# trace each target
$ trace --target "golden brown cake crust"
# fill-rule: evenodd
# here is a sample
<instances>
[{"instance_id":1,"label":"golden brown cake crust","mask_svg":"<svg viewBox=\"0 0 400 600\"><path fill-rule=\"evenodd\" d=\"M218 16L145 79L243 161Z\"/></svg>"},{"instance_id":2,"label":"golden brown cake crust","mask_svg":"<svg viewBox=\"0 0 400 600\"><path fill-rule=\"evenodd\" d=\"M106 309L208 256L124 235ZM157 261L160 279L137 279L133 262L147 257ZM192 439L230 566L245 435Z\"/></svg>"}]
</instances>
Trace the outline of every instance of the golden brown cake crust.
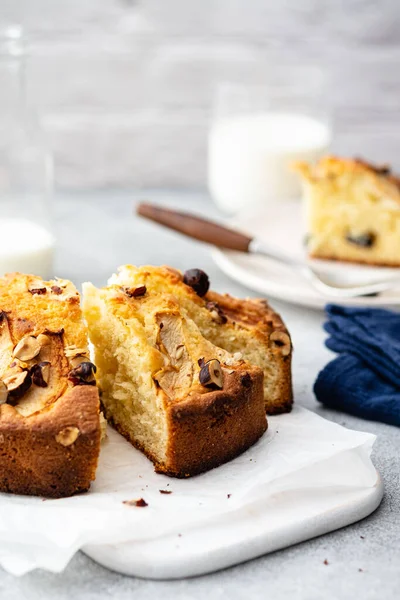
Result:
<instances>
[{"instance_id":1,"label":"golden brown cake crust","mask_svg":"<svg viewBox=\"0 0 400 600\"><path fill-rule=\"evenodd\" d=\"M70 282L63 280L45 282L37 277L19 274L11 274L0 279L0 383L4 394L9 385L8 373L28 373L32 383L21 395L12 398L9 391L0 403L0 491L51 497L63 497L87 490L95 476L100 444L99 396L97 386L72 383L67 379L74 366L74 358L66 356L66 348L77 347L84 357L87 352L87 335L79 304L79 294ZM16 351L17 344L26 339L40 340L44 338L39 354L35 357L18 358ZM43 385L36 382L33 369L39 364L48 364L48 378Z\"/></svg>"},{"instance_id":2,"label":"golden brown cake crust","mask_svg":"<svg viewBox=\"0 0 400 600\"><path fill-rule=\"evenodd\" d=\"M239 323L242 327L246 327L259 342L261 346L267 344L273 354L279 370L279 380L276 394L272 397L265 397L266 409L268 414L279 414L291 411L293 403L292 376L291 364L293 348L289 332L279 314L275 312L265 299L238 299L227 294L223 295L209 290L206 299L217 303L230 323Z\"/></svg>"},{"instance_id":3,"label":"golden brown cake crust","mask_svg":"<svg viewBox=\"0 0 400 600\"><path fill-rule=\"evenodd\" d=\"M263 399L262 372L259 368L249 368L247 364L236 371L228 378L223 390L215 390L201 394L194 391L185 398L172 403L165 397L165 403L168 417L169 441L166 460L162 464L133 438L129 434L121 425L113 421L112 415L108 415L105 407L107 418L123 436L147 455L155 465L155 470L173 477L184 478L204 472L220 465L232 459L253 445L267 429L267 423Z\"/></svg>"},{"instance_id":4,"label":"golden brown cake crust","mask_svg":"<svg viewBox=\"0 0 400 600\"><path fill-rule=\"evenodd\" d=\"M64 497L88 490L95 475L100 445L99 404L97 387L78 386L71 389L50 408L28 417L23 417L13 407L6 404L0 406L0 491L19 494L38 495L54 498ZM74 438L78 432L76 439L72 444L64 445Z\"/></svg>"},{"instance_id":5,"label":"golden brown cake crust","mask_svg":"<svg viewBox=\"0 0 400 600\"><path fill-rule=\"evenodd\" d=\"M295 163L294 168L309 182L331 176L338 176L346 172L351 171L369 175L373 180L378 189L381 187L386 191L388 184L391 188L392 194L392 198L400 203L400 178L392 173L389 165L376 165L360 158L348 159L331 156L327 156L319 160L317 164L313 165L303 162L299 162Z\"/></svg>"}]
</instances>

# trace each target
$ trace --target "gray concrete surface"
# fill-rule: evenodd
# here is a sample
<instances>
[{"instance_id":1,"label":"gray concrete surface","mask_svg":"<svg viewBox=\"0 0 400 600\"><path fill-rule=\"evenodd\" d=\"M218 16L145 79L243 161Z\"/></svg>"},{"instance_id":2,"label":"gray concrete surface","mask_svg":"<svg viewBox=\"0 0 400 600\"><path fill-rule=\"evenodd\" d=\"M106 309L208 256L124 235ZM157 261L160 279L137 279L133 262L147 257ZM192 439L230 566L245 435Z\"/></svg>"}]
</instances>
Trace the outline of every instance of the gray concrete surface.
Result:
<instances>
[{"instance_id":1,"label":"gray concrete surface","mask_svg":"<svg viewBox=\"0 0 400 600\"><path fill-rule=\"evenodd\" d=\"M17 579L0 570L0 598L6 600L47 600L94 599L177 600L262 598L319 600L323 599L336 600L355 598L388 600L399 597L400 575L400 430L390 426L362 420L322 408L313 398L312 385L318 371L329 359L329 353L323 346L322 313L273 302L286 321L294 339L294 382L296 402L344 426L375 433L378 437L374 450L374 461L383 478L386 492L380 508L371 516L356 524L330 534L213 574L186 580L157 582L125 577L102 568L80 553L76 556L61 575L38 571ZM232 282L214 266L207 248L132 217L132 204L137 194L104 194L58 198L56 226L59 241L56 265L57 275L73 279L78 284L87 279L101 285L119 263L158 264L168 263L179 268L201 267L208 272L214 288L240 296L251 295L249 290ZM216 214L211 204L201 195L171 194L158 195L159 200L178 207L184 205L207 215Z\"/></svg>"}]
</instances>

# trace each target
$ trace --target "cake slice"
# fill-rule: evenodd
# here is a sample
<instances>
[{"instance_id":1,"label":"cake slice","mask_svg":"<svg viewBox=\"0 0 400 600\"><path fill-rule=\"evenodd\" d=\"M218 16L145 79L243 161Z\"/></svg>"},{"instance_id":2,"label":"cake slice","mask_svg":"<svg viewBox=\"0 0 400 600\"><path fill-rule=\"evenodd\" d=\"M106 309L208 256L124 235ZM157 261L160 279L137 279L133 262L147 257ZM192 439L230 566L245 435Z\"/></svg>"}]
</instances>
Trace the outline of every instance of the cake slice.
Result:
<instances>
[{"instance_id":1,"label":"cake slice","mask_svg":"<svg viewBox=\"0 0 400 600\"><path fill-rule=\"evenodd\" d=\"M15 273L0 279L0 492L61 497L88 490L95 476L100 444L99 398L94 376L95 368L89 359L87 331L82 319L79 295L73 284L65 280L44 281L37 277Z\"/></svg>"},{"instance_id":2,"label":"cake slice","mask_svg":"<svg viewBox=\"0 0 400 600\"><path fill-rule=\"evenodd\" d=\"M116 283L99 290L91 284L85 284L83 307L95 353L98 381L102 391L102 403L107 420L125 437L152 460L157 471L175 477L188 477L215 467L233 458L256 442L267 428L263 396L263 373L258 367L251 366L205 339L179 299L167 289L157 289L144 277L131 285Z\"/></svg>"},{"instance_id":3,"label":"cake slice","mask_svg":"<svg viewBox=\"0 0 400 600\"><path fill-rule=\"evenodd\" d=\"M232 354L239 354L247 363L260 367L264 374L264 395L267 414L276 414L290 411L293 403L292 391L291 368L292 346L290 336L280 316L272 310L265 299L239 299L209 291L209 281L207 275L199 269L192 269L184 275L178 271L169 267L144 266L140 268L128 265L120 268L118 273L111 278L109 282L117 286L134 287L145 285L150 294L156 294L164 291L174 295L187 314L196 324L203 336L213 344Z\"/></svg>"},{"instance_id":4,"label":"cake slice","mask_svg":"<svg viewBox=\"0 0 400 600\"><path fill-rule=\"evenodd\" d=\"M325 157L316 164L298 163L296 167L303 179L307 244L309 255L316 258L341 260L374 265L400 266L400 180L392 175L388 166L378 167L360 160L348 160L332 157Z\"/></svg>"}]
</instances>

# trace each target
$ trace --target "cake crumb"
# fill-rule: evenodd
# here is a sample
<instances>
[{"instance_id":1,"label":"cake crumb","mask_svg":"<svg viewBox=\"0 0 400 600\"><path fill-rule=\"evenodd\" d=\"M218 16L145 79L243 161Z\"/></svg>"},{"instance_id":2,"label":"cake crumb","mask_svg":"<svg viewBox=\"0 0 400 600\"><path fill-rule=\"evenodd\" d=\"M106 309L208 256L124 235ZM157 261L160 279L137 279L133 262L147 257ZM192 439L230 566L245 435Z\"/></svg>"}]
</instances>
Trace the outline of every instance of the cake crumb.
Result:
<instances>
[{"instance_id":1,"label":"cake crumb","mask_svg":"<svg viewBox=\"0 0 400 600\"><path fill-rule=\"evenodd\" d=\"M164 490L160 489L159 492L162 494L170 494L173 492L170 490Z\"/></svg>"},{"instance_id":2,"label":"cake crumb","mask_svg":"<svg viewBox=\"0 0 400 600\"><path fill-rule=\"evenodd\" d=\"M323 562L324 565L329 565L329 563L327 559L326 558Z\"/></svg>"},{"instance_id":3,"label":"cake crumb","mask_svg":"<svg viewBox=\"0 0 400 600\"><path fill-rule=\"evenodd\" d=\"M227 495L228 500L231 496L230 492L228 495L227 493Z\"/></svg>"},{"instance_id":4,"label":"cake crumb","mask_svg":"<svg viewBox=\"0 0 400 600\"><path fill-rule=\"evenodd\" d=\"M363 572L363 569L361 568L358 569L359 572Z\"/></svg>"},{"instance_id":5,"label":"cake crumb","mask_svg":"<svg viewBox=\"0 0 400 600\"><path fill-rule=\"evenodd\" d=\"M142 498L138 498L140 499L127 500L123 501L123 504L130 506L143 507L147 507L148 505L148 503Z\"/></svg>"},{"instance_id":6,"label":"cake crumb","mask_svg":"<svg viewBox=\"0 0 400 600\"><path fill-rule=\"evenodd\" d=\"M365 539L365 537L361 535L360 534L360 539Z\"/></svg>"}]
</instances>

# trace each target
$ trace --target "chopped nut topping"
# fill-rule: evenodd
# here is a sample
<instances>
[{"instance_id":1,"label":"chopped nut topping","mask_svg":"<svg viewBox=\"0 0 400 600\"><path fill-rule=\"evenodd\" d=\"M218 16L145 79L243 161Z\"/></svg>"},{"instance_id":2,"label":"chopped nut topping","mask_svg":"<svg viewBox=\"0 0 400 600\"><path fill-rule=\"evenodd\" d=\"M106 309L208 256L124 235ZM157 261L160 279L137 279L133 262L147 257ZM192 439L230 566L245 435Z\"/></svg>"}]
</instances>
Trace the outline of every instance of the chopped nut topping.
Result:
<instances>
[{"instance_id":1,"label":"chopped nut topping","mask_svg":"<svg viewBox=\"0 0 400 600\"><path fill-rule=\"evenodd\" d=\"M182 344L176 347L175 358L177 361L181 359L183 355L185 348L186 347Z\"/></svg>"},{"instance_id":2,"label":"chopped nut topping","mask_svg":"<svg viewBox=\"0 0 400 600\"><path fill-rule=\"evenodd\" d=\"M16 400L23 396L24 393L30 388L32 381L30 374L26 371L19 371L15 373L8 376L3 379L3 382L6 386L8 391L8 403L11 400Z\"/></svg>"},{"instance_id":3,"label":"chopped nut topping","mask_svg":"<svg viewBox=\"0 0 400 600\"><path fill-rule=\"evenodd\" d=\"M290 338L288 334L282 331L275 331L270 334L270 339L276 347L280 348L282 356L286 356L290 354L291 350L291 343Z\"/></svg>"},{"instance_id":4,"label":"chopped nut topping","mask_svg":"<svg viewBox=\"0 0 400 600\"><path fill-rule=\"evenodd\" d=\"M58 286L54 285L55 286L51 286L51 289L54 294L59 295L63 293L63 289Z\"/></svg>"},{"instance_id":5,"label":"chopped nut topping","mask_svg":"<svg viewBox=\"0 0 400 600\"><path fill-rule=\"evenodd\" d=\"M80 348L76 346L73 345L65 347L64 351L67 358L75 357L75 356L88 354L87 353L87 349L85 348Z\"/></svg>"},{"instance_id":6,"label":"chopped nut topping","mask_svg":"<svg viewBox=\"0 0 400 600\"><path fill-rule=\"evenodd\" d=\"M209 288L210 283L207 274L203 271L199 269L190 269L185 272L183 279L184 283L189 286L201 297L205 296Z\"/></svg>"},{"instance_id":7,"label":"chopped nut topping","mask_svg":"<svg viewBox=\"0 0 400 600\"><path fill-rule=\"evenodd\" d=\"M135 288L126 288L128 287L123 288L123 290L128 297L134 297L132 298L140 297L145 295L147 291L146 285L142 285Z\"/></svg>"},{"instance_id":8,"label":"chopped nut topping","mask_svg":"<svg viewBox=\"0 0 400 600\"><path fill-rule=\"evenodd\" d=\"M74 426L69 426L60 431L55 437L56 441L62 445L66 447L72 445L76 440L80 434L80 432L78 428Z\"/></svg>"},{"instance_id":9,"label":"chopped nut topping","mask_svg":"<svg viewBox=\"0 0 400 600\"><path fill-rule=\"evenodd\" d=\"M68 380L74 385L96 385L94 374L97 370L94 364L88 361L86 361L81 363L76 367L71 370L68 375Z\"/></svg>"},{"instance_id":10,"label":"chopped nut topping","mask_svg":"<svg viewBox=\"0 0 400 600\"><path fill-rule=\"evenodd\" d=\"M45 294L47 290L46 287L42 287L38 288L32 288L28 290L32 295L41 295Z\"/></svg>"},{"instance_id":11,"label":"chopped nut topping","mask_svg":"<svg viewBox=\"0 0 400 600\"><path fill-rule=\"evenodd\" d=\"M225 359L224 360L225 364L229 366L232 366L238 363L243 360L243 358L242 353L238 352L236 352L231 356L229 356Z\"/></svg>"},{"instance_id":12,"label":"chopped nut topping","mask_svg":"<svg viewBox=\"0 0 400 600\"><path fill-rule=\"evenodd\" d=\"M140 499L129 500L123 501L123 504L130 506L143 507L147 507L148 505L148 503L142 498L138 498Z\"/></svg>"},{"instance_id":13,"label":"chopped nut topping","mask_svg":"<svg viewBox=\"0 0 400 600\"><path fill-rule=\"evenodd\" d=\"M220 362L216 359L212 359L207 362L202 366L199 374L199 378L200 384L206 387L216 387L222 390L223 386L223 374L221 369Z\"/></svg>"},{"instance_id":14,"label":"chopped nut topping","mask_svg":"<svg viewBox=\"0 0 400 600\"><path fill-rule=\"evenodd\" d=\"M7 401L8 391L7 387L4 383L4 382L0 380L0 405L5 404Z\"/></svg>"},{"instance_id":15,"label":"chopped nut topping","mask_svg":"<svg viewBox=\"0 0 400 600\"><path fill-rule=\"evenodd\" d=\"M39 334L36 339L39 343L41 347L41 348L48 345L50 342L48 335L44 334Z\"/></svg>"},{"instance_id":16,"label":"chopped nut topping","mask_svg":"<svg viewBox=\"0 0 400 600\"><path fill-rule=\"evenodd\" d=\"M28 361L34 358L40 353L41 345L37 338L31 336L27 336L22 338L15 347L13 352L13 356L18 359L22 361Z\"/></svg>"},{"instance_id":17,"label":"chopped nut topping","mask_svg":"<svg viewBox=\"0 0 400 600\"><path fill-rule=\"evenodd\" d=\"M213 320L220 324L224 324L227 322L227 318L223 312L221 308L217 302L207 302L205 307L209 310Z\"/></svg>"},{"instance_id":18,"label":"chopped nut topping","mask_svg":"<svg viewBox=\"0 0 400 600\"><path fill-rule=\"evenodd\" d=\"M35 386L46 388L48 384L50 373L50 362L46 361L37 364L32 367L30 371L32 378L32 382Z\"/></svg>"}]
</instances>

